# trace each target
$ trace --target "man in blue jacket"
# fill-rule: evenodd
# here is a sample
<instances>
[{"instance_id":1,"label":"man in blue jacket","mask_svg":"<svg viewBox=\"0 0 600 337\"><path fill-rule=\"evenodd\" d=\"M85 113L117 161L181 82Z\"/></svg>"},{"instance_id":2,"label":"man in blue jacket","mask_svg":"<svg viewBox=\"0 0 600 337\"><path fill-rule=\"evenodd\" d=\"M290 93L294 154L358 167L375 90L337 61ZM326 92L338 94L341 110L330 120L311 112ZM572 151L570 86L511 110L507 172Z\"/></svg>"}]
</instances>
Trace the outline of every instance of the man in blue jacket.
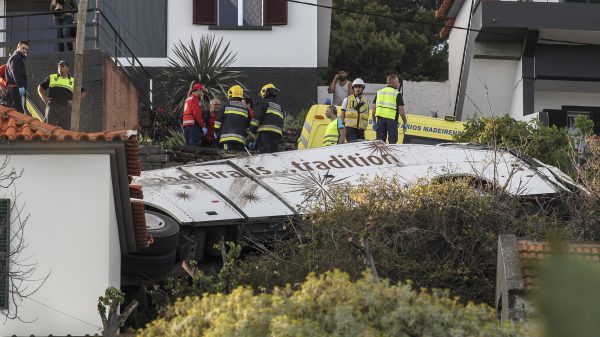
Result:
<instances>
[{"instance_id":1,"label":"man in blue jacket","mask_svg":"<svg viewBox=\"0 0 600 337\"><path fill-rule=\"evenodd\" d=\"M28 42L26 41L20 41L17 46L17 48L7 61L6 75L7 81L7 88L9 100L9 105L13 108L22 113L25 113L25 104L27 85L27 78L25 66L25 61L29 47Z\"/></svg>"}]
</instances>

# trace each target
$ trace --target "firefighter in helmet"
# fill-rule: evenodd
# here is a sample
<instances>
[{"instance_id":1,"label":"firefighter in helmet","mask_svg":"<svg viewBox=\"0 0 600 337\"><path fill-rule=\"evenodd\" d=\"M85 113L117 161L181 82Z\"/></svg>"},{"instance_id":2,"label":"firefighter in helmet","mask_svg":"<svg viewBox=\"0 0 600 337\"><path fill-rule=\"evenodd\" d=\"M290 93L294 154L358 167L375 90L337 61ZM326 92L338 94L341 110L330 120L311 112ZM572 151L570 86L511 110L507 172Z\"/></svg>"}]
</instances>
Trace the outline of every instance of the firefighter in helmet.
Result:
<instances>
[{"instance_id":1,"label":"firefighter in helmet","mask_svg":"<svg viewBox=\"0 0 600 337\"><path fill-rule=\"evenodd\" d=\"M226 151L241 151L245 149L246 145L246 140L247 130L250 124L250 115L243 100L244 96L243 88L239 85L234 85L228 89L228 99L222 107L215 122L215 133L219 139L219 143Z\"/></svg>"},{"instance_id":2,"label":"firefighter in helmet","mask_svg":"<svg viewBox=\"0 0 600 337\"><path fill-rule=\"evenodd\" d=\"M282 136L284 119L284 115L281 106L276 99L280 90L272 84L266 84L261 88L260 95L262 99L257 106L252 120L250 129L251 133L257 134L257 143L256 141L257 150L261 153L270 153L277 152L279 142Z\"/></svg>"}]
</instances>

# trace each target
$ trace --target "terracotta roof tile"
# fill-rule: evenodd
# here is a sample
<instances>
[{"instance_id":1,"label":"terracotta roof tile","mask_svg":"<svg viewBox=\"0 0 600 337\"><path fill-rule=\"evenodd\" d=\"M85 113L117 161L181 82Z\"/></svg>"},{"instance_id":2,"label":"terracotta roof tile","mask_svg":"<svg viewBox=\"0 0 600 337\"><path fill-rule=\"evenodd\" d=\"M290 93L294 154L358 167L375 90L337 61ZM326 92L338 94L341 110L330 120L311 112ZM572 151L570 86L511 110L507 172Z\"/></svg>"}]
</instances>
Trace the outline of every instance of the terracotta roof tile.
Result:
<instances>
[{"instance_id":1,"label":"terracotta roof tile","mask_svg":"<svg viewBox=\"0 0 600 337\"><path fill-rule=\"evenodd\" d=\"M446 14L447 16L448 11L451 7L454 2L454 0L443 0L439 7L436 11L435 14L438 19L446 19Z\"/></svg>"},{"instance_id":2,"label":"terracotta roof tile","mask_svg":"<svg viewBox=\"0 0 600 337\"><path fill-rule=\"evenodd\" d=\"M526 240L522 239L518 241L518 248L525 289L531 289L537 287L537 281L534 268L536 264L550 257L551 253L551 246L550 242ZM569 243L568 248L568 252L585 260L600 263L600 243Z\"/></svg>"},{"instance_id":3,"label":"terracotta roof tile","mask_svg":"<svg viewBox=\"0 0 600 337\"><path fill-rule=\"evenodd\" d=\"M440 30L439 34L440 38L441 38L445 39L449 37L449 34L452 28L451 26L453 26L455 22L455 19L453 18L448 18L447 20L446 18L445 26Z\"/></svg>"},{"instance_id":4,"label":"terracotta roof tile","mask_svg":"<svg viewBox=\"0 0 600 337\"><path fill-rule=\"evenodd\" d=\"M105 142L120 141L124 143L128 178L130 184L132 180L132 176L139 176L141 173L141 168L137 138L134 132L129 130L123 131L109 131L90 133L79 132L70 130L65 130L59 127L48 124L20 113L13 109L4 106L0 106L0 139L10 142L32 141L83 142ZM145 220L143 201L139 200L134 200L131 204L136 245L138 248L147 247L148 243L148 235ZM136 198L141 199L143 195L141 187L130 187L130 196Z\"/></svg>"}]
</instances>

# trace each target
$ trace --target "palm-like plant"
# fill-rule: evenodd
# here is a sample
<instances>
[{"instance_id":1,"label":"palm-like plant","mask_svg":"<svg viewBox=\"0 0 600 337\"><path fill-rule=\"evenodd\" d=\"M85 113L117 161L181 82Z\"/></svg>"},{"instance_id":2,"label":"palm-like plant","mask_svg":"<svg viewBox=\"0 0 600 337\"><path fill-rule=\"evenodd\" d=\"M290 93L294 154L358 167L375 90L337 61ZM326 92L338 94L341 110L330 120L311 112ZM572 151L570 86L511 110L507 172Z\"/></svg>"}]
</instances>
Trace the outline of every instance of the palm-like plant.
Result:
<instances>
[{"instance_id":1,"label":"palm-like plant","mask_svg":"<svg viewBox=\"0 0 600 337\"><path fill-rule=\"evenodd\" d=\"M170 90L166 104L168 111L175 113L183 112L183 105L193 82L202 83L207 89L212 97L226 96L226 85L237 81L242 72L230 68L235 61L236 54L229 49L230 43L224 44L223 38L217 39L213 36L201 36L197 45L192 37L187 45L179 39L173 48L174 58L169 57L168 62L170 68L163 71L163 75L169 85Z\"/></svg>"}]
</instances>

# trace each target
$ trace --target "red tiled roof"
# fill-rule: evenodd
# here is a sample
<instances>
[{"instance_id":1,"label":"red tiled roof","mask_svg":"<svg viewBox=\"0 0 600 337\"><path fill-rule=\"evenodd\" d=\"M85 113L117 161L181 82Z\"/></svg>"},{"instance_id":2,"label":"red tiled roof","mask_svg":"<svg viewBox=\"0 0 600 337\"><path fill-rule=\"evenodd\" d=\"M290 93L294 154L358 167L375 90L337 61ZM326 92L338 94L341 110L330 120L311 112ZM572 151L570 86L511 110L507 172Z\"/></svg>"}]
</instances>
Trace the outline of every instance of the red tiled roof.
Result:
<instances>
[{"instance_id":1,"label":"red tiled roof","mask_svg":"<svg viewBox=\"0 0 600 337\"><path fill-rule=\"evenodd\" d=\"M445 25L441 30L439 33L439 36L444 39L448 38L450 31L453 28L450 26L453 26L455 21L455 19L453 18L447 18L446 21Z\"/></svg>"},{"instance_id":2,"label":"red tiled roof","mask_svg":"<svg viewBox=\"0 0 600 337\"><path fill-rule=\"evenodd\" d=\"M442 38L448 38L450 32L455 21L455 18L451 18L447 17L448 12L455 0L443 0L439 7L435 13L436 18L441 20L445 20L445 26L440 30L439 35Z\"/></svg>"},{"instance_id":3,"label":"red tiled roof","mask_svg":"<svg viewBox=\"0 0 600 337\"><path fill-rule=\"evenodd\" d=\"M435 11L436 18L441 19L445 19L448 11L451 7L454 2L454 0L443 0L439 8Z\"/></svg>"},{"instance_id":4,"label":"red tiled roof","mask_svg":"<svg viewBox=\"0 0 600 337\"><path fill-rule=\"evenodd\" d=\"M139 176L141 173L141 168L138 143L135 134L130 131L110 131L91 133L80 132L68 130L42 122L38 120L20 113L13 109L4 106L0 106L0 138L10 142L50 141L61 142L71 141L76 142L104 142L120 141L124 143L126 156L127 174L131 184L131 176ZM136 245L138 248L147 247L149 238L146 227L143 202L142 200L132 200L131 205L135 235ZM137 185L129 185L130 198L142 199L143 197L141 186Z\"/></svg>"},{"instance_id":5,"label":"red tiled roof","mask_svg":"<svg viewBox=\"0 0 600 337\"><path fill-rule=\"evenodd\" d=\"M535 264L548 258L551 250L551 246L549 242L542 241L518 240L518 248L523 279L525 289L531 289L537 287L537 280L534 273L534 268ZM568 252L573 255L588 261L596 262L600 262L600 243L569 243L568 248Z\"/></svg>"}]
</instances>

